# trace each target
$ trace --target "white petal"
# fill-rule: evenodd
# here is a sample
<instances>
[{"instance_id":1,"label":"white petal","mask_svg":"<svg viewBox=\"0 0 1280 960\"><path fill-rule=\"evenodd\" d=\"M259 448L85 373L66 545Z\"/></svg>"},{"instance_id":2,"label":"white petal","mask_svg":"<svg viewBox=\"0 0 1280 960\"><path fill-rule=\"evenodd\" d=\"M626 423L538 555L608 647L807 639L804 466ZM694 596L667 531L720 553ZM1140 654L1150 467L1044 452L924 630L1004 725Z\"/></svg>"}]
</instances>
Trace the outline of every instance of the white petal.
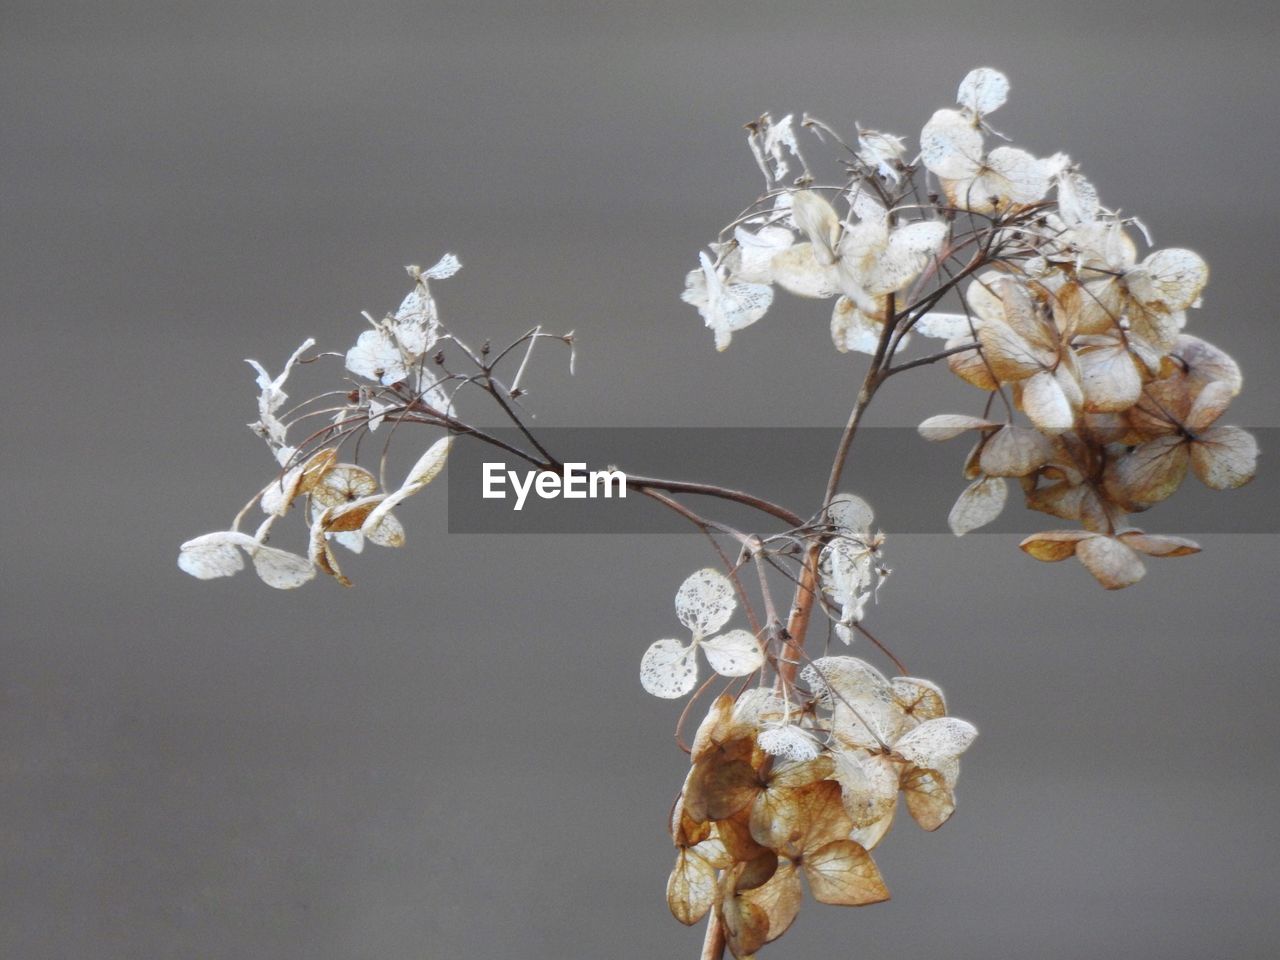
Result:
<instances>
[{"instance_id":1,"label":"white petal","mask_svg":"<svg viewBox=\"0 0 1280 960\"><path fill-rule=\"evenodd\" d=\"M220 531L201 536L181 544L178 565L185 572L200 579L210 579L233 575L243 568L244 562L237 548L252 549L257 543L246 534L233 531Z\"/></svg>"},{"instance_id":2,"label":"white petal","mask_svg":"<svg viewBox=\"0 0 1280 960\"><path fill-rule=\"evenodd\" d=\"M1233 426L1216 426L1199 434L1191 447L1191 460L1193 469L1202 482L1214 489L1232 489L1242 486L1254 478L1259 447L1254 437L1243 429Z\"/></svg>"},{"instance_id":3,"label":"white petal","mask_svg":"<svg viewBox=\"0 0 1280 960\"><path fill-rule=\"evenodd\" d=\"M947 340L958 337L972 338L972 330L970 318L964 313L929 312L917 319L911 328L912 332L928 337Z\"/></svg>"},{"instance_id":4,"label":"white petal","mask_svg":"<svg viewBox=\"0 0 1280 960\"><path fill-rule=\"evenodd\" d=\"M999 71L986 67L980 67L969 72L959 85L956 102L980 116L993 112L1006 102L1009 86L1008 78Z\"/></svg>"},{"instance_id":5,"label":"white petal","mask_svg":"<svg viewBox=\"0 0 1280 960\"><path fill-rule=\"evenodd\" d=\"M434 301L424 283L405 297L393 318L393 329L397 340L406 353L415 358L421 357L434 346L439 334L438 317Z\"/></svg>"},{"instance_id":6,"label":"white petal","mask_svg":"<svg viewBox=\"0 0 1280 960\"><path fill-rule=\"evenodd\" d=\"M873 510L863 498L848 492L839 492L833 496L827 507L827 515L829 522L836 526L838 530L864 538L868 536L874 517Z\"/></svg>"},{"instance_id":7,"label":"white petal","mask_svg":"<svg viewBox=\"0 0 1280 960\"><path fill-rule=\"evenodd\" d=\"M267 546L258 546L251 552L252 562L259 577L269 586L279 589L291 589L299 587L314 578L317 569L309 559L287 551Z\"/></svg>"},{"instance_id":8,"label":"white petal","mask_svg":"<svg viewBox=\"0 0 1280 960\"><path fill-rule=\"evenodd\" d=\"M766 284L773 282L772 262L774 257L792 246L795 239L791 231L783 228L766 226L753 233L740 226L735 229L734 235L738 244L739 256L733 272L734 279L740 282Z\"/></svg>"},{"instance_id":9,"label":"white petal","mask_svg":"<svg viewBox=\"0 0 1280 960\"><path fill-rule=\"evenodd\" d=\"M990 175L995 174L1003 183L1002 189L989 191L1014 204L1027 204L1042 199L1048 190L1049 182L1042 162L1026 151L1012 147L1000 147L991 151L986 163L990 171L982 180L995 179Z\"/></svg>"},{"instance_id":10,"label":"white petal","mask_svg":"<svg viewBox=\"0 0 1280 960\"><path fill-rule=\"evenodd\" d=\"M926 124L921 133L921 160L927 168L939 177L952 180L973 177L980 169L983 150L983 136L969 118L956 110L938 110Z\"/></svg>"},{"instance_id":11,"label":"white petal","mask_svg":"<svg viewBox=\"0 0 1280 960\"><path fill-rule=\"evenodd\" d=\"M446 279L453 276L460 270L462 265L456 255L450 253L445 255L431 267L423 272L423 276L429 279L437 280Z\"/></svg>"},{"instance_id":12,"label":"white petal","mask_svg":"<svg viewBox=\"0 0 1280 960\"><path fill-rule=\"evenodd\" d=\"M858 309L849 297L841 296L835 302L831 318L830 329L833 343L839 352L857 352L873 356L876 352L883 329L883 325L869 317Z\"/></svg>"},{"instance_id":13,"label":"white petal","mask_svg":"<svg viewBox=\"0 0 1280 960\"><path fill-rule=\"evenodd\" d=\"M981 418L967 415L951 414L943 414L929 417L918 426L917 430L924 439L935 442L940 442L952 439L968 431L988 428L997 426L994 422Z\"/></svg>"},{"instance_id":14,"label":"white petal","mask_svg":"<svg viewBox=\"0 0 1280 960\"><path fill-rule=\"evenodd\" d=\"M433 443L424 453L409 471L405 483L420 486L424 486L436 478L444 468L453 440L453 436L446 436Z\"/></svg>"},{"instance_id":15,"label":"white petal","mask_svg":"<svg viewBox=\"0 0 1280 960\"><path fill-rule=\"evenodd\" d=\"M683 696L694 689L697 679L697 666L692 644L687 646L674 639L661 639L652 644L643 656L641 666L641 683L646 692L658 697L672 699Z\"/></svg>"},{"instance_id":16,"label":"white petal","mask_svg":"<svg viewBox=\"0 0 1280 960\"><path fill-rule=\"evenodd\" d=\"M733 585L726 576L711 568L704 568L691 575L683 582L676 595L675 606L678 618L699 639L719 630L729 619L737 605Z\"/></svg>"},{"instance_id":17,"label":"white petal","mask_svg":"<svg viewBox=\"0 0 1280 960\"><path fill-rule=\"evenodd\" d=\"M1146 304L1159 303L1168 311L1175 312L1192 307L1208 280L1208 267L1204 260L1193 251L1177 248L1170 248L1154 252L1126 275L1126 281L1134 295Z\"/></svg>"},{"instance_id":18,"label":"white petal","mask_svg":"<svg viewBox=\"0 0 1280 960\"><path fill-rule=\"evenodd\" d=\"M759 669L764 664L764 657L756 637L748 631L739 629L727 632L701 642L703 650L712 669L721 676L734 677L747 676Z\"/></svg>"},{"instance_id":19,"label":"white petal","mask_svg":"<svg viewBox=\"0 0 1280 960\"><path fill-rule=\"evenodd\" d=\"M366 520L359 532L372 543L379 546L394 548L403 546L405 542L405 530L400 521L388 511L384 511L375 518L374 514L385 505L385 500Z\"/></svg>"},{"instance_id":20,"label":"white petal","mask_svg":"<svg viewBox=\"0 0 1280 960\"><path fill-rule=\"evenodd\" d=\"M947 225L941 221L917 221L893 230L884 249L865 278L866 288L874 297L898 291L909 285L941 250L948 231Z\"/></svg>"},{"instance_id":21,"label":"white petal","mask_svg":"<svg viewBox=\"0 0 1280 960\"><path fill-rule=\"evenodd\" d=\"M838 293L840 288L837 269L832 266L820 264L815 256L813 244L807 242L795 245L775 255L770 266L773 282L793 295L814 299L826 299Z\"/></svg>"},{"instance_id":22,"label":"white petal","mask_svg":"<svg viewBox=\"0 0 1280 960\"><path fill-rule=\"evenodd\" d=\"M1024 411L1038 429L1047 434L1056 435L1071 429L1075 421L1074 413L1061 386L1053 374L1047 371L1041 371L1023 382L1022 403Z\"/></svg>"},{"instance_id":23,"label":"white petal","mask_svg":"<svg viewBox=\"0 0 1280 960\"><path fill-rule=\"evenodd\" d=\"M346 368L357 375L388 385L408 378L408 371L401 352L395 341L382 329L363 331L346 356Z\"/></svg>"},{"instance_id":24,"label":"white petal","mask_svg":"<svg viewBox=\"0 0 1280 960\"><path fill-rule=\"evenodd\" d=\"M1145 574L1145 567L1137 553L1125 543L1111 537L1097 535L1081 540L1077 545L1076 556L1095 578L1107 589L1112 590L1124 588L1140 580Z\"/></svg>"},{"instance_id":25,"label":"white petal","mask_svg":"<svg viewBox=\"0 0 1280 960\"><path fill-rule=\"evenodd\" d=\"M905 734L893 746L895 751L904 758L920 767L933 768L935 764L958 756L965 751L977 736L977 729L968 722L950 717L943 717L927 721Z\"/></svg>"},{"instance_id":26,"label":"white petal","mask_svg":"<svg viewBox=\"0 0 1280 960\"><path fill-rule=\"evenodd\" d=\"M840 220L831 204L823 197L812 191L797 191L792 197L792 218L798 229L805 233L813 245L816 258L821 265L829 265L834 262L841 229Z\"/></svg>"},{"instance_id":27,"label":"white petal","mask_svg":"<svg viewBox=\"0 0 1280 960\"><path fill-rule=\"evenodd\" d=\"M765 753L786 760L801 762L813 759L819 755L820 747L813 735L794 725L789 724L780 726L767 728L758 734L758 744Z\"/></svg>"}]
</instances>

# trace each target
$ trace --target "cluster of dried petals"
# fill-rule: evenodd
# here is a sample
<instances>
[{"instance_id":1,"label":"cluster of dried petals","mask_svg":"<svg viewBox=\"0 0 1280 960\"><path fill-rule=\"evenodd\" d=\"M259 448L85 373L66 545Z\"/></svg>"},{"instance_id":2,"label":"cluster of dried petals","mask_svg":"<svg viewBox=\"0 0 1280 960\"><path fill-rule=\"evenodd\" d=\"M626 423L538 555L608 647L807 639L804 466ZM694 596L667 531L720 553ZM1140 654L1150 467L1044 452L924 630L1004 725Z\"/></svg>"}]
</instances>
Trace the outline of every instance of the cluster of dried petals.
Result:
<instances>
[{"instance_id":1,"label":"cluster of dried petals","mask_svg":"<svg viewBox=\"0 0 1280 960\"><path fill-rule=\"evenodd\" d=\"M875 353L893 300L907 293L926 270L939 261L952 238L955 211L1010 213L1040 201L1053 183L1076 185L1068 159L1061 155L1043 161L1016 147L999 147L987 153L983 145L984 117L1004 103L1009 81L997 71L982 67L967 74L957 93L958 109L939 110L921 131L919 161L907 164L903 137L862 128L845 164L851 175L840 187L819 185L801 155L790 115L775 123L767 114L748 126L748 142L769 187L753 212L734 222L731 233L700 254L700 268L688 273L683 299L696 307L714 335L717 349L726 349L734 333L762 319L772 303L775 285L799 297L834 300L830 322L833 344L842 352ZM948 199L945 204L922 204L912 181L922 170L936 175ZM922 322L916 317L915 333L944 338L956 331L955 322ZM819 134L832 133L823 123L807 118L805 123ZM787 178L797 160L800 176ZM898 346L905 347L909 339L904 331Z\"/></svg>"},{"instance_id":2,"label":"cluster of dried petals","mask_svg":"<svg viewBox=\"0 0 1280 960\"><path fill-rule=\"evenodd\" d=\"M964 294L978 345L949 356L950 369L962 380L988 393L1001 392L1029 425L947 414L930 418L919 426L924 437L939 441L970 432L978 437L963 470L970 483L952 510L952 530L961 535L997 518L1007 498L1005 478L1018 478L1029 508L1081 524L1084 532L1052 531L1025 539L1022 548L1042 561L1076 556L1105 588L1116 589L1135 583L1146 572L1140 556L1182 556L1199 550L1190 540L1144 534L1132 528L1129 518L1172 496L1190 471L1212 489L1230 489L1248 483L1256 473L1257 443L1244 429L1218 423L1242 384L1237 364L1220 349L1182 331L1186 309L1197 304L1208 271L1190 250L1160 250L1134 265L1130 244L1120 223L1112 221L1102 230L1072 230L1075 240L1026 238L1030 251L1042 259L1035 277L1005 266L976 277ZM1099 277L1104 261L1118 271ZM1086 236L1100 240L1102 247L1084 246Z\"/></svg>"},{"instance_id":3,"label":"cluster of dried petals","mask_svg":"<svg viewBox=\"0 0 1280 960\"><path fill-rule=\"evenodd\" d=\"M906 211L888 209L880 183L897 183L904 170L902 140L890 134L861 130L856 158L861 174L842 189L816 187L801 157L803 176L792 182L781 177L790 166L764 162L766 144L783 144L799 158L790 115L775 124L767 115L749 127L749 141L771 188L768 206L734 226L731 240L712 244L709 252L700 253L700 268L689 273L682 299L695 306L714 334L717 350L727 349L733 334L763 317L773 301L775 285L804 298L835 299L831 320L832 341L839 350L872 353L890 296L906 289L941 251L949 226L937 215L908 219Z\"/></svg>"},{"instance_id":4,"label":"cluster of dried petals","mask_svg":"<svg viewBox=\"0 0 1280 960\"><path fill-rule=\"evenodd\" d=\"M900 792L912 817L926 830L937 830L955 810L954 786L959 770L958 756L977 735L972 725L946 716L942 691L927 681L903 677L889 680L863 661L849 657L829 657L813 662L801 675L809 695L803 710L796 711L770 689L756 687L735 698L725 695L717 698L700 726L691 749L691 767L671 815L671 832L678 854L667 884L667 903L677 920L691 926L713 911L734 957L749 957L786 932L798 914L806 887L815 901L853 907L885 901L890 895L870 852L888 832Z\"/></svg>"},{"instance_id":5,"label":"cluster of dried petals","mask_svg":"<svg viewBox=\"0 0 1280 960\"><path fill-rule=\"evenodd\" d=\"M361 334L345 356L345 370L359 379L344 403L319 413L332 413L329 425L295 443L289 437L290 428L316 414L308 411L290 423L281 418L285 381L315 340L308 339L292 354L281 373L273 378L258 361L248 361L257 374L259 420L249 426L266 441L279 467L277 475L253 497L266 517L252 536L239 530L239 516L229 530L205 534L181 545L178 567L197 578L208 579L233 575L244 567L241 551L249 557L262 580L273 588L292 589L310 581L318 570L349 586L334 549L336 543L358 554L367 542L386 547L402 547L406 532L392 511L400 502L419 492L443 470L451 442L449 435L434 442L413 466L400 486L386 490L372 472L357 463L339 462L341 443L331 443L352 423L373 431L392 410L401 413L415 405L426 410L450 410L451 404L441 388L442 380L429 357L445 334L427 283L454 275L461 266L455 256L447 255L431 268L407 267L415 285L396 310ZM303 502L308 544L305 556L265 545L274 523L289 514L299 501Z\"/></svg>"}]
</instances>

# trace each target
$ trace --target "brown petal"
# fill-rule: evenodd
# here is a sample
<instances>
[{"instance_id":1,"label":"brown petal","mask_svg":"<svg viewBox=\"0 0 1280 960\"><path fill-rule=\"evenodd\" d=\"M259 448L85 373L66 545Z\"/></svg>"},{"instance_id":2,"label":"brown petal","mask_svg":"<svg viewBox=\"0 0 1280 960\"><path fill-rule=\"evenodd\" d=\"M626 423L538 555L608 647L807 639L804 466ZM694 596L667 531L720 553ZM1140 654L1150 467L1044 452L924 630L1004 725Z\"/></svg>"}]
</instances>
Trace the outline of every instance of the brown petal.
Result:
<instances>
[{"instance_id":1,"label":"brown petal","mask_svg":"<svg viewBox=\"0 0 1280 960\"><path fill-rule=\"evenodd\" d=\"M752 802L749 821L751 836L757 842L773 850L795 852L800 849L807 829L810 812L804 801L806 793L805 788L781 788L775 787L762 790Z\"/></svg>"},{"instance_id":2,"label":"brown petal","mask_svg":"<svg viewBox=\"0 0 1280 960\"><path fill-rule=\"evenodd\" d=\"M1075 555L1081 542L1097 535L1083 530L1059 530L1037 533L1026 538L1018 544L1022 550L1036 559L1047 562L1057 562Z\"/></svg>"},{"instance_id":3,"label":"brown petal","mask_svg":"<svg viewBox=\"0 0 1280 960\"><path fill-rule=\"evenodd\" d=\"M749 763L741 759L726 759L724 747L717 750L695 763L687 782L684 796L685 810L696 821L726 819L749 804L760 788L756 772Z\"/></svg>"},{"instance_id":4,"label":"brown petal","mask_svg":"<svg viewBox=\"0 0 1280 960\"><path fill-rule=\"evenodd\" d=\"M1187 444L1182 436L1171 435L1140 444L1127 453L1108 464L1104 477L1104 487L1109 497L1131 508L1161 502L1174 493L1185 478L1189 458Z\"/></svg>"},{"instance_id":5,"label":"brown petal","mask_svg":"<svg viewBox=\"0 0 1280 960\"><path fill-rule=\"evenodd\" d=\"M750 830L750 809L748 808L731 817L718 821L715 825L716 836L724 846L728 855L738 862L747 862L755 859L767 849L754 839Z\"/></svg>"},{"instance_id":6,"label":"brown petal","mask_svg":"<svg viewBox=\"0 0 1280 960\"><path fill-rule=\"evenodd\" d=\"M702 919L713 905L716 886L716 872L710 863L696 853L683 849L678 852L676 863L669 877L666 892L668 905L674 917L684 925L692 925Z\"/></svg>"},{"instance_id":7,"label":"brown petal","mask_svg":"<svg viewBox=\"0 0 1280 960\"><path fill-rule=\"evenodd\" d=\"M776 853L768 849L761 849L758 855L750 860L740 863L737 869L736 890L742 892L756 888L768 882L774 874L778 866L779 859Z\"/></svg>"},{"instance_id":8,"label":"brown petal","mask_svg":"<svg viewBox=\"0 0 1280 960\"><path fill-rule=\"evenodd\" d=\"M771 942L781 936L790 926L798 913L803 897L798 870L793 862L783 859L778 862L777 869L768 882L761 886L743 893L739 896L763 910L768 922L766 942Z\"/></svg>"},{"instance_id":9,"label":"brown petal","mask_svg":"<svg viewBox=\"0 0 1280 960\"><path fill-rule=\"evenodd\" d=\"M921 721L937 718L946 715L946 704L942 690L930 681L912 677L899 676L891 679L895 695L902 705L905 712Z\"/></svg>"},{"instance_id":10,"label":"brown petal","mask_svg":"<svg viewBox=\"0 0 1280 960\"><path fill-rule=\"evenodd\" d=\"M734 957L744 960L757 952L767 941L769 926L768 916L765 910L745 896L736 894L724 898L719 910L727 945Z\"/></svg>"},{"instance_id":11,"label":"brown petal","mask_svg":"<svg viewBox=\"0 0 1280 960\"><path fill-rule=\"evenodd\" d=\"M696 762L708 754L710 750L724 742L728 738L724 735L730 725L734 707L734 700L727 693L715 699L696 732L691 749L691 761Z\"/></svg>"},{"instance_id":12,"label":"brown petal","mask_svg":"<svg viewBox=\"0 0 1280 960\"><path fill-rule=\"evenodd\" d=\"M1180 557L1200 552L1201 548L1197 543L1185 538L1163 535L1149 535L1136 530L1119 534L1119 539L1135 550L1151 556L1162 557Z\"/></svg>"},{"instance_id":13,"label":"brown petal","mask_svg":"<svg viewBox=\"0 0 1280 960\"><path fill-rule=\"evenodd\" d=\"M328 533L358 531L375 508L386 498L382 494L362 498L355 501L331 507L324 512L324 530Z\"/></svg>"},{"instance_id":14,"label":"brown petal","mask_svg":"<svg viewBox=\"0 0 1280 960\"><path fill-rule=\"evenodd\" d=\"M998 387L998 383L995 379L980 350L974 348L950 355L947 359L949 369L958 377L973 386L986 391L995 391ZM949 349L963 345L969 338L958 338L946 342L945 347Z\"/></svg>"},{"instance_id":15,"label":"brown petal","mask_svg":"<svg viewBox=\"0 0 1280 960\"><path fill-rule=\"evenodd\" d=\"M954 794L943 776L936 771L916 767L903 777L902 786L906 806L913 819L926 831L938 830L951 816L955 809Z\"/></svg>"},{"instance_id":16,"label":"brown petal","mask_svg":"<svg viewBox=\"0 0 1280 960\"><path fill-rule=\"evenodd\" d=\"M882 902L889 899L889 892L873 859L861 845L851 840L844 839L834 841L805 856L801 863L813 897L823 903L854 906Z\"/></svg>"}]
</instances>

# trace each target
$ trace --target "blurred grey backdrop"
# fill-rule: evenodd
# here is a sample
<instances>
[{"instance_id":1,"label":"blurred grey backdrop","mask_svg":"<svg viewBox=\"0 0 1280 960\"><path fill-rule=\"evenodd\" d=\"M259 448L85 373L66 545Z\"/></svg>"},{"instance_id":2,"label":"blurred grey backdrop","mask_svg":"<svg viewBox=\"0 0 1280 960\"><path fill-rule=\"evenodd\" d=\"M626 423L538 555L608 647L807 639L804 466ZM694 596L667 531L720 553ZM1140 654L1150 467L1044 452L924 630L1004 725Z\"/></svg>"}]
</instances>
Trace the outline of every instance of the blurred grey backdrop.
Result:
<instances>
[{"instance_id":1,"label":"blurred grey backdrop","mask_svg":"<svg viewBox=\"0 0 1280 960\"><path fill-rule=\"evenodd\" d=\"M375 3L0 3L0 309L5 325L3 640L0 644L0 955L16 958L178 958L695 957L701 934L671 920L662 893L672 854L662 823L687 765L670 738L678 706L649 700L637 684L640 653L675 626L669 601L683 574L709 560L697 537L447 537L441 491L406 505L409 546L348 561L356 589L321 583L282 595L248 577L199 584L174 567L178 542L224 524L271 465L244 423L254 417L250 355L276 368L305 334L345 350L364 307L381 313L404 293L403 265L458 251L465 270L439 290L443 311L462 329L500 339L539 321L579 331L579 374L542 356L529 402L550 425L838 425L851 398L858 362L831 351L821 305L787 301L722 356L678 293L699 246L759 188L740 125L763 111L809 110L848 130L855 121L913 136L972 65L999 66L1014 84L997 126L1042 155L1061 148L1080 160L1107 202L1144 217L1160 243L1198 248L1214 272L1195 330L1240 358L1247 377L1234 422L1277 427L1277 129L1276 15L1270 3L941 2ZM895 899L859 912L810 905L770 956L1247 958L1274 956L1278 942L1275 536L1206 536L1203 556L1154 564L1138 588L1105 595L1076 564L1036 565L1005 536L891 538L894 574L869 622L984 733L967 757L955 821L931 837L904 822L877 855ZM906 425L973 399L939 371L891 383L871 422Z\"/></svg>"}]
</instances>

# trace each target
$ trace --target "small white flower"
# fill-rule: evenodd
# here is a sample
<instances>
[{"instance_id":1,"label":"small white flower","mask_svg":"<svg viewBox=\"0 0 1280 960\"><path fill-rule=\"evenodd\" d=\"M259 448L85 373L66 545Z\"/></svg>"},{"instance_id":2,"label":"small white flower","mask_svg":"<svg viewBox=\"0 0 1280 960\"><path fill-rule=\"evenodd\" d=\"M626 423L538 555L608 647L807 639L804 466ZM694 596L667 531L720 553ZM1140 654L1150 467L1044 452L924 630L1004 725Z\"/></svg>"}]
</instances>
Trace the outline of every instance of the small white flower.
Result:
<instances>
[{"instance_id":1,"label":"small white flower","mask_svg":"<svg viewBox=\"0 0 1280 960\"><path fill-rule=\"evenodd\" d=\"M733 584L723 574L706 567L689 576L678 590L675 601L677 616L692 633L692 640L686 645L675 639L660 639L649 646L641 661L641 684L648 693L663 698L678 698L692 691L696 685L698 672L696 649L701 646L712 669L723 676L733 677L748 676L764 665L764 656L756 637L748 631L739 629L708 637L726 624L736 607Z\"/></svg>"}]
</instances>

